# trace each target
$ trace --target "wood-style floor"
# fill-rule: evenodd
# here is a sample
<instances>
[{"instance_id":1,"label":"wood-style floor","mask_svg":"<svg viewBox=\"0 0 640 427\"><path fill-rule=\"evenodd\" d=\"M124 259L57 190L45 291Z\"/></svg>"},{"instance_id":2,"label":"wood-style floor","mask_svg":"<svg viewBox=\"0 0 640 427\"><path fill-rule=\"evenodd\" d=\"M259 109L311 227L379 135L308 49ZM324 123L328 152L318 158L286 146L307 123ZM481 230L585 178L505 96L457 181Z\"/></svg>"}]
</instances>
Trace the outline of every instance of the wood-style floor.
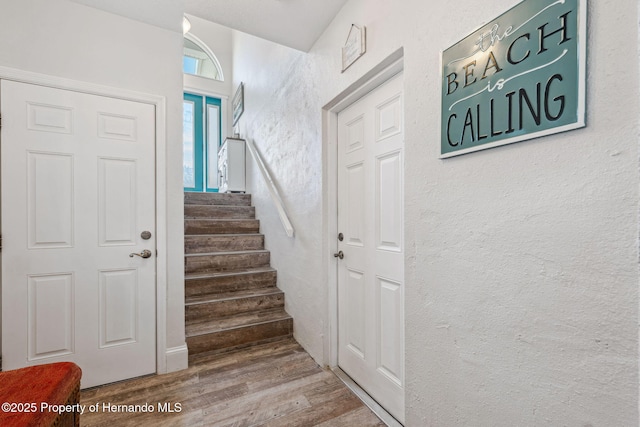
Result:
<instances>
[{"instance_id":1,"label":"wood-style floor","mask_svg":"<svg viewBox=\"0 0 640 427\"><path fill-rule=\"evenodd\" d=\"M208 358L194 361L188 369L170 374L140 378L85 390L81 394L81 404L88 406L81 418L81 426L135 427L218 426L321 426L325 427L346 426L385 426L332 372L322 369L293 339ZM116 407L112 405L145 405L153 406L154 412L125 412L125 409L141 409ZM98 411L90 414L88 405L97 405ZM114 408L112 412L107 411L106 407ZM177 412L167 412L168 407Z\"/></svg>"}]
</instances>

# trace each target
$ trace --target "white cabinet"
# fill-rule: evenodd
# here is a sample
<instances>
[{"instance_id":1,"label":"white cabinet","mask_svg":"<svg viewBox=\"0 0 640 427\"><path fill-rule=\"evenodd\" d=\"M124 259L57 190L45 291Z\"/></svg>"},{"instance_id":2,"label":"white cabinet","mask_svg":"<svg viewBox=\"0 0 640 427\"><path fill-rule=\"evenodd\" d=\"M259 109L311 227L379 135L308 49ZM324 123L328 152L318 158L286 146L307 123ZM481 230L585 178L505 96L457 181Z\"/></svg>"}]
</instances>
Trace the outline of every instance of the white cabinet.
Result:
<instances>
[{"instance_id":1,"label":"white cabinet","mask_svg":"<svg viewBox=\"0 0 640 427\"><path fill-rule=\"evenodd\" d=\"M230 138L226 138L218 153L219 187L219 192L245 192L245 141L242 139Z\"/></svg>"}]
</instances>

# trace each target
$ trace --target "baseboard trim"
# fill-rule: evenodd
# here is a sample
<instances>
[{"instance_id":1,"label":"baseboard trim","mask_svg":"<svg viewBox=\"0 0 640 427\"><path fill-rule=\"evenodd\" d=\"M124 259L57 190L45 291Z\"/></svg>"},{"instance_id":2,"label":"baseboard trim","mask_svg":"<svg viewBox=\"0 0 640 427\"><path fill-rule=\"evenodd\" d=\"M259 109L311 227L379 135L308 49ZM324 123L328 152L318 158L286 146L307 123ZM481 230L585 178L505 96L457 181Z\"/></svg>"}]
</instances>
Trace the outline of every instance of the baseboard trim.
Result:
<instances>
[{"instance_id":1,"label":"baseboard trim","mask_svg":"<svg viewBox=\"0 0 640 427\"><path fill-rule=\"evenodd\" d=\"M186 343L184 345L177 347L168 348L165 353L166 363L166 373L174 372L189 368L188 367L188 349Z\"/></svg>"},{"instance_id":2,"label":"baseboard trim","mask_svg":"<svg viewBox=\"0 0 640 427\"><path fill-rule=\"evenodd\" d=\"M365 405L389 427L403 427L403 425L399 422L381 406L342 370L338 366L330 369Z\"/></svg>"}]
</instances>

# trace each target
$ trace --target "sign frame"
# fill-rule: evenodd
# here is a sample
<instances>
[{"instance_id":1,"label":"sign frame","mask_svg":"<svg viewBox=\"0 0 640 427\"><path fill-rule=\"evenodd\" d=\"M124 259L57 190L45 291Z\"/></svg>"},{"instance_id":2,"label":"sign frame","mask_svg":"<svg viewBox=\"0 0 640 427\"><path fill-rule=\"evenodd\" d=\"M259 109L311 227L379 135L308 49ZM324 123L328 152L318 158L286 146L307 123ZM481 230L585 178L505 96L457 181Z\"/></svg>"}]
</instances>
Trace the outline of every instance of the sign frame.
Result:
<instances>
[{"instance_id":1,"label":"sign frame","mask_svg":"<svg viewBox=\"0 0 640 427\"><path fill-rule=\"evenodd\" d=\"M355 62L366 53L366 27L352 24L346 41L341 51L342 55L342 74Z\"/></svg>"},{"instance_id":2,"label":"sign frame","mask_svg":"<svg viewBox=\"0 0 640 427\"><path fill-rule=\"evenodd\" d=\"M542 2L537 0L523 0L499 16L482 25L458 42L440 52L441 116L440 121L440 160L469 153L581 128L586 126L586 67L587 45L587 0L546 0ZM501 71L509 65L513 64L511 56L508 63L498 61L490 49L504 41L509 44L508 36L512 36L511 45L515 44L514 40L521 39L520 45L525 46L524 41L534 43L536 36L529 34L529 40L517 32L527 24L550 9L558 5L564 6L567 2L572 8L575 3L575 17L571 17L571 24L575 23L575 52L571 52L564 61L576 61L570 63L575 69L576 77L568 76L576 85L575 100L569 99L575 106L575 120L572 111L566 114L572 116L562 119L569 122L533 131L523 129L522 119L523 101L520 93L519 105L521 106L519 128L515 133L510 118L508 130L513 132L513 136L507 136L505 131L494 133L494 107L493 98L491 99L490 122L491 131L489 135L482 135L480 128L480 100L486 100L490 92L501 93L505 87L511 85L511 90L518 85L512 85L527 74L538 74L546 71L553 73L553 64L561 59L568 49L564 49L565 52L555 59L536 66L529 70L520 68L513 76ZM450 72L452 63L464 60L470 61L475 56L489 52L490 58L477 63L478 67L474 69L476 63L474 59L474 66L462 67L463 71L453 76ZM507 21L521 9L536 7L533 5L539 5L540 12L521 23ZM450 125L455 121L460 122L464 121L464 127L470 125L471 144L468 143L464 128L461 133L462 137L452 135ZM561 75L559 79L556 72L553 77L557 77L555 82L548 81L542 91L547 95L553 85L559 86L563 79ZM465 89L472 84L476 85L464 92L465 96L455 100L446 98L458 89ZM465 48L465 43L477 47L475 51L471 51L469 56L458 59L460 50ZM557 22L552 24L553 28L548 29L549 34L542 37L544 29L538 27L539 35L543 39L552 35L559 25ZM515 92L511 95L507 94L509 104L509 113L512 114L512 106L519 103L513 100ZM468 105L466 114L464 118L462 113L455 114L451 112L457 104L461 104L457 112L464 111L464 107ZM477 109L477 123L470 124L475 110L471 113L471 105ZM474 138L473 131L477 127L478 141ZM525 59L536 54L534 51L530 51ZM563 107L558 116L564 111L564 97L562 97ZM526 99L532 112L531 101ZM487 75L490 69L496 74ZM524 57L520 48L519 58ZM541 47L539 53L548 50ZM490 44L487 49L482 48L488 43ZM482 74L483 66L485 60L486 65ZM499 70L502 75L495 76ZM538 94L538 103L542 102ZM454 56L447 53L454 51ZM478 142L485 138L486 142ZM565 15L569 16L572 10ZM560 22L566 25L565 20ZM485 111L484 117L488 116ZM519 61L523 63L524 59Z\"/></svg>"},{"instance_id":3,"label":"sign frame","mask_svg":"<svg viewBox=\"0 0 640 427\"><path fill-rule=\"evenodd\" d=\"M245 83L241 82L234 95L232 99L232 125L235 126L242 115L244 111L244 84Z\"/></svg>"}]
</instances>

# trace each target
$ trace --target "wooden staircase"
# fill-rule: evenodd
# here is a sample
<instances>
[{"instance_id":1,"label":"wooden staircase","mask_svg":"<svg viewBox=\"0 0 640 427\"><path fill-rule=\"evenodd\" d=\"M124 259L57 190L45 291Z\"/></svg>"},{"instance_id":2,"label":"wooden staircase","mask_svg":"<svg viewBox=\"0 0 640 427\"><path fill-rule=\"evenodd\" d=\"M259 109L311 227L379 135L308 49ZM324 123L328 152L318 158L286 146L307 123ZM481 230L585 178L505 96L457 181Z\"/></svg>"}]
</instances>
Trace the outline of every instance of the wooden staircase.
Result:
<instances>
[{"instance_id":1,"label":"wooden staircase","mask_svg":"<svg viewBox=\"0 0 640 427\"><path fill-rule=\"evenodd\" d=\"M291 337L293 332L293 319L284 311L284 293L276 287L276 270L270 267L270 253L264 249L264 236L259 233L259 222L255 217L255 209L248 194L212 193L185 193L185 294L186 338L190 360Z\"/></svg>"}]
</instances>

